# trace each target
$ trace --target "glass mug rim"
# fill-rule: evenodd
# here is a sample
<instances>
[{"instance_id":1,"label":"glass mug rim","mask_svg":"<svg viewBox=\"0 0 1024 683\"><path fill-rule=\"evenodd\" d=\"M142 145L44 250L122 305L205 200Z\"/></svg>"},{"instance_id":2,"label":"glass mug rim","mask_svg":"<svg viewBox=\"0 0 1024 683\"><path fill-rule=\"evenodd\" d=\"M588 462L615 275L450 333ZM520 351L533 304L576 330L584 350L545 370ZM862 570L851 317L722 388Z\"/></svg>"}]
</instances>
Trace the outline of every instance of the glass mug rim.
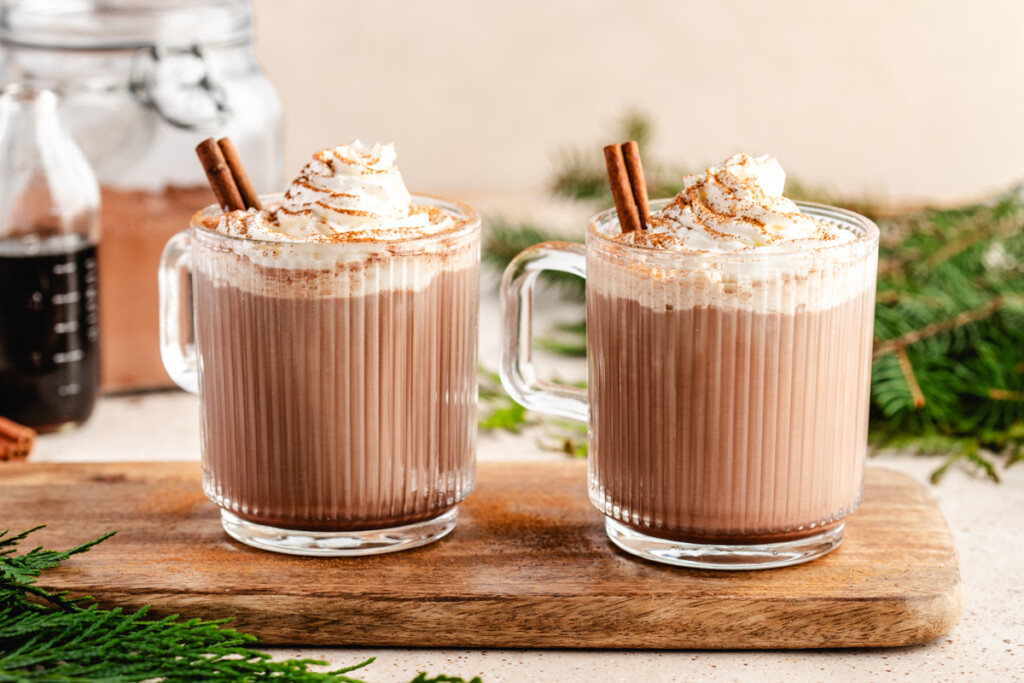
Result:
<instances>
[{"instance_id":1,"label":"glass mug rim","mask_svg":"<svg viewBox=\"0 0 1024 683\"><path fill-rule=\"evenodd\" d=\"M841 244L818 247L812 250L783 252L767 252L756 249L739 252L715 252L695 250L672 250L659 247L624 243L615 239L619 234L611 235L601 231L602 227L619 223L615 207L600 212L588 220L586 231L588 249L593 244L605 248L619 249L635 256L682 262L690 261L734 264L791 262L817 258L831 262L859 258L871 252L879 243L880 231L874 221L862 215L844 208L814 202L796 201L797 206L808 216L829 221L842 229L857 233L855 239ZM659 210L674 201L675 197L650 200L650 211Z\"/></svg>"},{"instance_id":2,"label":"glass mug rim","mask_svg":"<svg viewBox=\"0 0 1024 683\"><path fill-rule=\"evenodd\" d=\"M196 212L190 219L189 226L191 234L201 239L228 244L244 244L270 250L276 250L284 248L302 250L343 250L371 246L389 246L403 253L420 245L428 245L440 241L458 241L479 232L482 224L479 211L462 202L430 194L412 193L413 204L442 208L463 224L446 232L400 239L362 239L339 242L314 242L253 239L214 231L201 223L201 219L225 214L219 205L211 204ZM264 207L279 204L284 196L283 192L261 194L259 198Z\"/></svg>"}]
</instances>

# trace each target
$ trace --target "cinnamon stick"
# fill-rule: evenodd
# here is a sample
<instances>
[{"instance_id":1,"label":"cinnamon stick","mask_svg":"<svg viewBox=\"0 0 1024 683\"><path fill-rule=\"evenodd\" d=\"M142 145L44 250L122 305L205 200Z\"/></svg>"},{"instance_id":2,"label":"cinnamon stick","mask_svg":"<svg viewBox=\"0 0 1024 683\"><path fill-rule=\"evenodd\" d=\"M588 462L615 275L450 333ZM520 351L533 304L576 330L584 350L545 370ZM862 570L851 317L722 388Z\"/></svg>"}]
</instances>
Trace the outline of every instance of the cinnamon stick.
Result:
<instances>
[{"instance_id":1,"label":"cinnamon stick","mask_svg":"<svg viewBox=\"0 0 1024 683\"><path fill-rule=\"evenodd\" d=\"M235 181L218 144L213 138L208 138L197 146L196 152L207 176L210 185L220 206L226 211L245 210L245 205Z\"/></svg>"},{"instance_id":2,"label":"cinnamon stick","mask_svg":"<svg viewBox=\"0 0 1024 683\"><path fill-rule=\"evenodd\" d=\"M4 461L27 458L34 444L36 433L32 428L19 424L6 418L0 417L0 461Z\"/></svg>"},{"instance_id":3,"label":"cinnamon stick","mask_svg":"<svg viewBox=\"0 0 1024 683\"><path fill-rule=\"evenodd\" d=\"M641 228L639 213L635 201L623 155L621 146L617 144L605 146L604 153L607 171L612 194L617 212L622 233L626 233Z\"/></svg>"},{"instance_id":4,"label":"cinnamon stick","mask_svg":"<svg viewBox=\"0 0 1024 683\"><path fill-rule=\"evenodd\" d=\"M232 142L229 138L225 137L220 139L217 143L229 168L240 193L246 208L262 209L261 203L248 175Z\"/></svg>"},{"instance_id":5,"label":"cinnamon stick","mask_svg":"<svg viewBox=\"0 0 1024 683\"><path fill-rule=\"evenodd\" d=\"M621 144L624 160L628 175L634 201L638 212L641 229L647 229L647 218L649 214L649 206L648 193L641 162L638 143L634 141L629 141Z\"/></svg>"}]
</instances>

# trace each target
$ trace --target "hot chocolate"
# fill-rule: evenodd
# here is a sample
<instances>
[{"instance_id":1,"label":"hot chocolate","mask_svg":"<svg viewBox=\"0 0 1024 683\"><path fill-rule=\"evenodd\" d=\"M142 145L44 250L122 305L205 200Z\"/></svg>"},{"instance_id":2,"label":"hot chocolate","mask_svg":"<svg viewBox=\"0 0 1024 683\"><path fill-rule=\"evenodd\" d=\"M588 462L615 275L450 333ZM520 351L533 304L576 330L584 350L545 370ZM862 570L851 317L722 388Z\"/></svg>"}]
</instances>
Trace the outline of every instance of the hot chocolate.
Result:
<instances>
[{"instance_id":1,"label":"hot chocolate","mask_svg":"<svg viewBox=\"0 0 1024 683\"><path fill-rule=\"evenodd\" d=\"M455 526L456 507L474 485L476 431L476 365L479 265L479 219L469 206L408 194L395 164L392 146L355 143L319 152L282 197L263 197L264 210L200 212L192 223L191 247L205 492L221 507L225 529L238 540L267 549L304 554L361 554L402 549L440 538Z\"/></svg>"},{"instance_id":2,"label":"hot chocolate","mask_svg":"<svg viewBox=\"0 0 1024 683\"><path fill-rule=\"evenodd\" d=\"M873 297L865 292L823 312L765 313L715 307L649 308L632 299L594 294L588 302L589 351L600 363L601 379L594 383L590 401L593 424L591 435L595 503L622 523L652 535L700 543L768 543L806 536L809 529L826 530L858 506L867 433L868 381L865 354L869 352Z\"/></svg>"},{"instance_id":3,"label":"hot chocolate","mask_svg":"<svg viewBox=\"0 0 1024 683\"><path fill-rule=\"evenodd\" d=\"M476 336L478 271L469 246L451 260L436 258L436 270L422 288L402 287L402 274L430 264L408 263L404 269L393 262L342 266L336 276L342 284L360 280L362 292L333 289L322 271L246 269L250 282L233 281L219 262L228 257L196 244L195 286L197 339L203 366L200 377L205 489L214 500L241 519L263 525L296 530L339 531L396 527L436 517L454 507L472 488L476 434ZM382 282L396 287L376 289Z\"/></svg>"},{"instance_id":4,"label":"hot chocolate","mask_svg":"<svg viewBox=\"0 0 1024 683\"><path fill-rule=\"evenodd\" d=\"M775 160L738 155L702 174L684 177L684 189L676 198L649 203L654 212L639 220L646 199L639 163L614 144L604 150L617 207L596 216L589 224L586 247L555 242L536 245L518 255L507 268L502 283L503 314L502 381L512 395L529 408L589 422L590 499L606 516L607 535L621 549L648 559L697 568L748 569L783 566L815 558L835 548L842 539L843 519L859 506L866 447L878 230L869 220L838 208L795 203L782 196L785 175ZM558 270L587 277L588 390L538 381L528 351L532 285L542 270Z\"/></svg>"},{"instance_id":5,"label":"hot chocolate","mask_svg":"<svg viewBox=\"0 0 1024 683\"><path fill-rule=\"evenodd\" d=\"M596 244L588 253L588 350L591 368L591 498L613 521L648 536L700 544L762 544L784 542L828 532L859 506L867 435L875 260L873 245L835 211L799 207L781 196L784 175L774 160L739 155L701 175L688 177L684 191L648 219L648 229L623 234L607 223L590 236ZM621 244L638 253L625 255Z\"/></svg>"}]
</instances>

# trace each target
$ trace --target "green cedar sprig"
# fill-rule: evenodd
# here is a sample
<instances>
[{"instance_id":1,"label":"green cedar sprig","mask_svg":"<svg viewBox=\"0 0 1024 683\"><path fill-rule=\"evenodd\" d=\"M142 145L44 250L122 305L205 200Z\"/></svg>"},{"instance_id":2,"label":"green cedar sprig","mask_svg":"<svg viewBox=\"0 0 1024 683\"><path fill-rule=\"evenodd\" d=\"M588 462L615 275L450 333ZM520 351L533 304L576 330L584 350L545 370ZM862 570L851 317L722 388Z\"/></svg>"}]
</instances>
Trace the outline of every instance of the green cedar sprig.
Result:
<instances>
[{"instance_id":1,"label":"green cedar sprig","mask_svg":"<svg viewBox=\"0 0 1024 683\"><path fill-rule=\"evenodd\" d=\"M221 682L268 680L304 682L365 683L346 675L369 665L373 659L327 673L310 669L327 663L309 659L272 660L268 654L252 649L256 637L224 627L225 620L211 621L177 618L149 619L145 607L133 613L102 609L86 597L71 598L65 593L52 593L35 585L41 573L109 538L113 532L64 552L38 548L16 555L17 546L41 526L12 536L8 531L0 532L0 683L33 681L58 682L204 681ZM430 678L423 672L412 683L466 683L463 679L442 675ZM469 683L480 683L479 677Z\"/></svg>"}]
</instances>

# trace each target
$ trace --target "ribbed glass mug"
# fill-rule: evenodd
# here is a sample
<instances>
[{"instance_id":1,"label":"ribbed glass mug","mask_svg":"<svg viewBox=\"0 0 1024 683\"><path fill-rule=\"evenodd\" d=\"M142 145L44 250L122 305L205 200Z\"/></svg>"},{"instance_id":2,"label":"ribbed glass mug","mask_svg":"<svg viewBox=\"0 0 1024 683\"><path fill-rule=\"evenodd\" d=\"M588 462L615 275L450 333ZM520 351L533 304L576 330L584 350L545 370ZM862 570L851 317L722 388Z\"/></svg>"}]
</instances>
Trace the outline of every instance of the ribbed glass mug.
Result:
<instances>
[{"instance_id":1,"label":"ribbed glass mug","mask_svg":"<svg viewBox=\"0 0 1024 683\"><path fill-rule=\"evenodd\" d=\"M402 550L437 540L455 528L458 503L470 492L475 481L477 336L479 287L480 219L466 204L414 195L414 203L439 207L455 219L458 227L443 234L402 240L299 243L259 241L218 234L201 223L221 211L212 206L197 214L190 227L167 243L161 267L162 358L170 375L181 387L200 394L204 491L221 509L223 527L235 539L266 550L305 555L363 555ZM279 202L275 196L263 198L265 207ZM185 292L191 275L191 301Z\"/></svg>"},{"instance_id":2,"label":"ribbed glass mug","mask_svg":"<svg viewBox=\"0 0 1024 683\"><path fill-rule=\"evenodd\" d=\"M681 566L718 569L758 569L796 564L823 555L841 543L845 518L860 505L867 435L878 231L870 220L842 209L801 202L803 213L854 233L852 242L795 253L746 252L734 253L682 252L623 244L611 238L621 232L614 209L598 215L588 225L586 246L548 242L523 251L507 268L503 282L502 380L510 394L529 409L589 421L589 489L591 501L605 514L607 535L621 549L648 559ZM565 271L587 278L588 388L584 390L537 381L532 365L530 322L534 281L541 270ZM668 201L651 202L655 211Z\"/></svg>"}]
</instances>

